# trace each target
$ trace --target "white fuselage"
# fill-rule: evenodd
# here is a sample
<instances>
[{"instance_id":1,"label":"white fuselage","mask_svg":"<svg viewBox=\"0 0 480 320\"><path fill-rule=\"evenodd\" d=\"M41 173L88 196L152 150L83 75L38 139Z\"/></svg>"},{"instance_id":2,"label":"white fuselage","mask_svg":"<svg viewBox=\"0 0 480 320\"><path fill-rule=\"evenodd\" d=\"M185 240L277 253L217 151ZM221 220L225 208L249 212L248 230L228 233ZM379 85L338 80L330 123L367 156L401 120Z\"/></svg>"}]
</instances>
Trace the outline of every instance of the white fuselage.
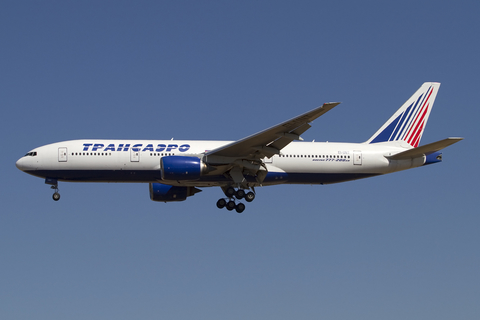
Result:
<instances>
[{"instance_id":1,"label":"white fuselage","mask_svg":"<svg viewBox=\"0 0 480 320\"><path fill-rule=\"evenodd\" d=\"M171 156L192 156L200 158L208 163L209 159L203 155L207 152L230 143L232 141L158 140L72 140L50 144L36 148L17 161L17 168L35 176L63 181L92 182L157 182L179 186L194 186L201 187L226 185L230 183L223 173L218 171L208 172L197 180L179 181L166 181L161 179L160 158ZM385 157L408 149L387 143L374 144L360 143L293 142L281 150L280 154L263 160L269 173L261 185L270 185L286 183L299 184L325 184L358 179L407 169L423 165L426 157L404 160L390 161ZM250 185L254 186L259 184L252 180Z\"/></svg>"}]
</instances>

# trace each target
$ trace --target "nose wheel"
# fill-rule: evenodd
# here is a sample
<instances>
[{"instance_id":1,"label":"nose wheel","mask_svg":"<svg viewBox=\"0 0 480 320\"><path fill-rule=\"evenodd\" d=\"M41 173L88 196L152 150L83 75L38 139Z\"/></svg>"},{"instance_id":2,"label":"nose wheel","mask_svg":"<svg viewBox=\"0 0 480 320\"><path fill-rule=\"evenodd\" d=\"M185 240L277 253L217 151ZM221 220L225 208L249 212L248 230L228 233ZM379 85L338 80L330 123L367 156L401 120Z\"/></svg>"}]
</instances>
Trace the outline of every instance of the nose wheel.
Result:
<instances>
[{"instance_id":1,"label":"nose wheel","mask_svg":"<svg viewBox=\"0 0 480 320\"><path fill-rule=\"evenodd\" d=\"M53 193L52 198L54 201L58 201L60 199L60 195L58 191L59 191L58 186L59 185L54 185L50 187L52 188L51 189L55 190L54 195Z\"/></svg>"},{"instance_id":2,"label":"nose wheel","mask_svg":"<svg viewBox=\"0 0 480 320\"><path fill-rule=\"evenodd\" d=\"M50 188L54 190L54 194L52 195L52 199L57 202L60 198L59 190L58 185L58 180L53 178L46 178L44 183L52 186Z\"/></svg>"},{"instance_id":3,"label":"nose wheel","mask_svg":"<svg viewBox=\"0 0 480 320\"><path fill-rule=\"evenodd\" d=\"M216 204L219 209L225 208L230 211L236 210L237 213L242 213L245 209L245 204L241 203L236 203L235 200L236 198L238 200L245 199L245 201L249 202L253 201L255 197L255 193L250 191L251 192L246 193L244 189L240 189L236 190L231 186L223 190L228 199L223 198L219 199Z\"/></svg>"}]
</instances>

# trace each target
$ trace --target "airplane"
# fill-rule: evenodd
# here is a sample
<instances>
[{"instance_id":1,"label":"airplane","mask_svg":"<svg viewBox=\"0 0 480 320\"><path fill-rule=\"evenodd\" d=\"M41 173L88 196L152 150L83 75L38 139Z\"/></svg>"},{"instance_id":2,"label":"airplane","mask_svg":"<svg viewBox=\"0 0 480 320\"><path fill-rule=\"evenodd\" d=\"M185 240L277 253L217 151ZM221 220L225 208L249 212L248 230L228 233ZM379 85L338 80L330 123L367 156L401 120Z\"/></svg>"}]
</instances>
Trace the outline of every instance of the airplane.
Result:
<instances>
[{"instance_id":1,"label":"airplane","mask_svg":"<svg viewBox=\"0 0 480 320\"><path fill-rule=\"evenodd\" d=\"M254 201L256 194L255 187L285 184L331 184L371 177L441 162L443 154L438 151L463 139L454 137L419 146L428 119L441 83L426 82L380 127L370 139L362 143L305 142L300 136L311 127L311 122L337 106L338 102L328 103L274 126L236 141L164 140L71 140L41 146L30 151L16 162L17 168L31 175L42 178L54 189L53 200L59 201L58 182L126 182L149 183L150 200L164 202L183 201L208 187L220 187L225 195L217 201L217 207L240 213L245 210L245 205L239 200Z\"/></svg>"}]
</instances>

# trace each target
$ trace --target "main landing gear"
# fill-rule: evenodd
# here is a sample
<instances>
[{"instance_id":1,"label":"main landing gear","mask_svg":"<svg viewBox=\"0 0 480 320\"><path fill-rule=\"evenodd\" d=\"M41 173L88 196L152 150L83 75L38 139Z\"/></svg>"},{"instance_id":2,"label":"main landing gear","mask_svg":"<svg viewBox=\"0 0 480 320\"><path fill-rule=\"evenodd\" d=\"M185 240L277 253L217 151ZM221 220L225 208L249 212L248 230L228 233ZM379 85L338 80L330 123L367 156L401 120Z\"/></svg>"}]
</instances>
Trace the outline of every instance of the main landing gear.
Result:
<instances>
[{"instance_id":1,"label":"main landing gear","mask_svg":"<svg viewBox=\"0 0 480 320\"><path fill-rule=\"evenodd\" d=\"M255 199L255 193L250 191L251 192L246 193L244 189L240 189L236 190L231 186L223 190L228 199L222 198L217 201L217 207L220 209L225 208L230 211L235 209L238 213L242 213L245 209L245 204L241 203L236 204L235 199L242 200L240 199L245 199L245 201L250 202Z\"/></svg>"}]
</instances>

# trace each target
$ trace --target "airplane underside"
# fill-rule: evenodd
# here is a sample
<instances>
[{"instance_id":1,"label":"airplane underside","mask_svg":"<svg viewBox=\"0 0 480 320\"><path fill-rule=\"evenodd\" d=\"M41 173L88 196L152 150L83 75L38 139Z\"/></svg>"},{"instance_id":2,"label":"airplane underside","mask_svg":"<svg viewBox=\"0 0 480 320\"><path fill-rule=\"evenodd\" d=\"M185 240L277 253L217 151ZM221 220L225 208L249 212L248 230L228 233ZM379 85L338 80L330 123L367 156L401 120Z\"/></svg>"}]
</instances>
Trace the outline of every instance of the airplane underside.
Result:
<instances>
[{"instance_id":1,"label":"airplane underside","mask_svg":"<svg viewBox=\"0 0 480 320\"><path fill-rule=\"evenodd\" d=\"M32 175L45 178L45 183L50 184L55 191L52 197L56 202L61 198L58 189L58 181L73 182L97 182L120 183L149 183L150 200L163 202L182 201L202 190L196 188L213 187L221 187L226 197L218 199L216 206L221 209L225 208L230 211L235 210L239 213L245 211L245 204L239 201L243 199L247 202L252 202L255 198L255 187L262 186L270 186L282 184L330 184L360 179L374 176L380 174L356 173L300 173L268 172L262 183L257 182L256 177L245 175L245 181L242 186L233 184L231 178L227 175L219 175L205 176L195 181L162 181L157 170L149 171L134 171L120 170L116 171L106 170L67 170L49 171L26 171Z\"/></svg>"},{"instance_id":2,"label":"airplane underside","mask_svg":"<svg viewBox=\"0 0 480 320\"><path fill-rule=\"evenodd\" d=\"M83 171L75 170L62 170L60 171L28 171L27 173L38 177L67 182L101 182L124 183L161 183L176 186L191 186L198 187L227 186L232 185L232 179L225 175L202 176L199 180L191 181L166 181L162 180L159 172L155 170L149 171L144 170L138 171L120 170L116 171L104 170L87 170ZM245 175L246 184L252 187L285 184L330 184L355 180L381 175L377 173L296 173L274 172L268 172L262 183L258 182L254 176Z\"/></svg>"}]
</instances>

